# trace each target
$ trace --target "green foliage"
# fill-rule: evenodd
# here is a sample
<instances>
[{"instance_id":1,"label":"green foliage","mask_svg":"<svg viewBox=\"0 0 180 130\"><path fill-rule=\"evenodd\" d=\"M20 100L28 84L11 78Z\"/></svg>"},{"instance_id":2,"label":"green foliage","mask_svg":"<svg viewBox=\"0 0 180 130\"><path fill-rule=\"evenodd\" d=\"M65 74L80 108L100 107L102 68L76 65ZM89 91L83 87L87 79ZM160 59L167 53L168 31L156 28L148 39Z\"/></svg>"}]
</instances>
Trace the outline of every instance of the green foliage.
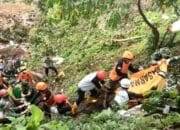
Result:
<instances>
[{"instance_id":1,"label":"green foliage","mask_svg":"<svg viewBox=\"0 0 180 130\"><path fill-rule=\"evenodd\" d=\"M62 56L65 60L65 62L61 67L65 73L66 76L63 80L61 86L68 88L67 86L76 86L77 82L86 74L90 72L95 71L99 69L103 69L110 70L112 66L116 60L124 50L129 49L137 55L137 59L142 54L140 53L147 54L140 58L143 63L151 53L152 51L150 48L147 53L146 49L152 47L152 40L151 32L137 12L132 9L136 6L133 1L113 0L104 1L100 0L79 0L75 1L69 0L44 0L42 6L46 5L43 12L42 20L37 27L33 28L29 33L31 45L30 45L32 56L28 63L28 67L36 69L42 65L42 60L43 56L47 53L54 55ZM162 12L155 12L158 10L148 10L146 14L158 27L162 34L166 31L167 27L170 23L176 19L176 16L174 16L172 11L166 12L170 19L162 19ZM112 39L124 39L136 36L142 36L142 38L136 40L124 42L123 43L113 42Z\"/></svg>"},{"instance_id":2,"label":"green foliage","mask_svg":"<svg viewBox=\"0 0 180 130\"><path fill-rule=\"evenodd\" d=\"M123 118L120 116L115 112L109 109L110 110L105 110L99 113L95 113L90 116L82 116L84 117L77 119L79 120L69 119L66 123L68 126L69 130L80 130L78 129L85 130L89 130L93 129L102 130L119 130L117 129L124 130L145 130L143 129L151 130L153 129L160 130L169 126L176 122L180 119L180 115L177 113L170 114L165 117L164 115L164 117L160 115L154 115L147 117L137 117Z\"/></svg>"},{"instance_id":3,"label":"green foliage","mask_svg":"<svg viewBox=\"0 0 180 130\"><path fill-rule=\"evenodd\" d=\"M70 119L62 121L56 121L58 120L51 121L47 123L41 124L38 128L38 130L80 130L78 129L85 130L89 130L93 129L98 130L118 130L116 129L123 130L142 130L144 129L151 130L153 129L160 130L169 126L172 125L180 120L180 115L177 113L167 115L169 116L164 117L160 115L155 115L147 117L133 117L125 119L122 118L117 116L117 113L112 112L112 113L110 117L112 117L105 120L104 118L105 116L101 116L101 118L99 117L98 120L93 118L99 116L99 114L99 113L95 113L88 117L85 116L77 120L73 119ZM10 127L10 125L5 127L1 127L0 130L12 130L10 129L17 130L26 130L26 126L25 128L22 124L19 124L13 127ZM105 112L104 114L107 115ZM102 113L100 113L101 115L102 115ZM33 130L35 129L30 129Z\"/></svg>"},{"instance_id":4,"label":"green foliage","mask_svg":"<svg viewBox=\"0 0 180 130\"><path fill-rule=\"evenodd\" d=\"M12 118L9 119L13 122L11 124L5 125L0 125L0 130L42 130L46 129L51 130L51 129L56 130L60 130L58 129L65 130L69 130L67 126L63 122L59 121L51 121L46 123L42 123L42 122L44 119L44 114L37 106L31 105L31 116L21 116L17 118L10 117Z\"/></svg>"},{"instance_id":5,"label":"green foliage","mask_svg":"<svg viewBox=\"0 0 180 130\"><path fill-rule=\"evenodd\" d=\"M136 3L132 0L82 0L41 0L39 6L42 12L42 19L36 27L32 28L29 34L30 49L32 56L28 62L28 68L39 69L42 64L42 58L47 54L62 56L66 60L61 67L65 73L65 77L60 85L64 88L68 95L74 95L77 88L77 83L88 73L101 69L105 69L108 71L111 69L118 57L127 49L133 52L138 60L145 63L150 56L152 49L149 49L153 41L150 30L143 21L136 9ZM159 130L167 127L180 120L180 115L177 113L171 113L166 116L162 116L161 120L156 116L122 118L120 115L111 109L105 110L99 113L94 113L90 116L86 115L81 115L76 118L65 119L60 116L60 120L55 120L49 121L44 119L43 112L38 108L32 105L31 110L32 116L21 116L17 118L11 118L12 123L8 125L0 125L2 130L31 130L47 130L89 130L93 129L98 130L143 130L145 129L150 130L155 129ZM161 34L165 32L169 24L178 18L174 13L176 10L174 5L179 1L161 0L157 2L158 9L154 8L150 9L145 12L150 21L157 26ZM155 112L159 111L159 107L163 107L167 103L172 106L180 107L180 98L174 90L170 92L157 92L152 94L149 99L145 100L143 106L146 111L151 112ZM13 34L10 38L16 37L19 39L24 39L21 37L27 37L27 32L20 27L14 31L16 35ZM124 39L136 36L142 36L142 38L123 42L117 42L111 39ZM164 12L169 18L162 18ZM6 34L10 35L10 30L8 30ZM24 0L27 2L31 2L31 0ZM158 11L159 8L164 11ZM165 4L166 8L163 10ZM50 77L49 81L52 80Z\"/></svg>"},{"instance_id":6,"label":"green foliage","mask_svg":"<svg viewBox=\"0 0 180 130\"><path fill-rule=\"evenodd\" d=\"M179 103L179 98L178 93L176 89L175 90L173 89L174 90L159 92L153 92L148 99L145 100L142 107L143 107L144 110L150 113L162 112L162 109L166 106L164 105L169 105L171 107L176 109L177 112L179 110L178 101Z\"/></svg>"},{"instance_id":7,"label":"green foliage","mask_svg":"<svg viewBox=\"0 0 180 130\"><path fill-rule=\"evenodd\" d=\"M113 28L117 28L117 26L121 18L119 12L120 11L111 11L110 13L110 17L108 21L108 26Z\"/></svg>"},{"instance_id":8,"label":"green foliage","mask_svg":"<svg viewBox=\"0 0 180 130\"><path fill-rule=\"evenodd\" d=\"M118 130L116 129L125 130L130 130L128 129L137 130L141 130L145 129L150 130L155 129L160 130L172 125L180 120L180 114L176 113L171 113L165 116L157 115L153 115L146 117L138 116L126 118L122 117L116 112L110 109L104 110L101 112L94 113L90 115L82 115L76 118L67 118L69 117L63 118L61 115L60 120L54 120L50 121L43 119L43 112L37 107L32 105L31 108L31 116L21 116L17 118L10 118L12 122L11 124L5 125L0 125L0 130L47 130L52 130L50 129L57 130L89 130L93 129L102 130ZM175 98L174 92L169 93L171 94L165 94L161 96L163 97L168 97ZM154 93L153 95L157 97L158 97L162 94L159 93Z\"/></svg>"},{"instance_id":9,"label":"green foliage","mask_svg":"<svg viewBox=\"0 0 180 130\"><path fill-rule=\"evenodd\" d=\"M157 0L156 3L159 4L157 5L161 7L164 6L168 7L173 5L174 4L175 4L179 1L177 0Z\"/></svg>"},{"instance_id":10,"label":"green foliage","mask_svg":"<svg viewBox=\"0 0 180 130\"><path fill-rule=\"evenodd\" d=\"M30 68L38 68L42 63L42 58L47 52L52 54L61 56L65 58L65 62L62 67L66 75L62 86L70 86L81 79L84 75L92 71L95 71L99 69L105 69L109 70L112 66L116 57L119 57L119 53L124 50L122 46L112 42L111 39L117 35L120 35L122 29L123 35L128 33L128 36L140 35L144 34L144 30L145 26L134 29L135 25L134 24L130 25L130 29L125 26L122 28L118 25L121 25L125 17L128 18L128 13L130 10L131 1L128 2L115 0L106 1L106 2L99 0L90 0L84 1L77 0L79 1L73 2L69 5L68 1L52 2L48 7L47 13L42 17L42 20L38 27L32 29L30 33L30 37L32 57L31 61L29 63ZM147 47L144 43L142 44L135 44L136 48L140 48L136 46L141 46L142 49L138 50L133 49L135 53L139 53ZM105 19L101 19L102 15L109 16ZM141 20L140 18L135 21L140 25L139 21ZM106 25L101 28L101 23ZM124 43L125 47L126 48L126 43ZM119 29L119 31L114 31ZM73 79L69 77L74 77ZM132 49L135 47L131 47ZM111 26L113 29L112 31Z\"/></svg>"},{"instance_id":11,"label":"green foliage","mask_svg":"<svg viewBox=\"0 0 180 130\"><path fill-rule=\"evenodd\" d=\"M32 129L37 129L37 128L40 124L43 119L44 115L43 117L43 112L37 107L33 105L31 105L31 114L32 114L29 118L27 126L27 129L31 130Z\"/></svg>"},{"instance_id":12,"label":"green foliage","mask_svg":"<svg viewBox=\"0 0 180 130\"><path fill-rule=\"evenodd\" d=\"M69 130L68 126L64 124L64 123L60 121L54 121L56 120L52 121L48 123L42 124L38 129L42 130L41 129L43 130L45 129L52 130Z\"/></svg>"}]
</instances>

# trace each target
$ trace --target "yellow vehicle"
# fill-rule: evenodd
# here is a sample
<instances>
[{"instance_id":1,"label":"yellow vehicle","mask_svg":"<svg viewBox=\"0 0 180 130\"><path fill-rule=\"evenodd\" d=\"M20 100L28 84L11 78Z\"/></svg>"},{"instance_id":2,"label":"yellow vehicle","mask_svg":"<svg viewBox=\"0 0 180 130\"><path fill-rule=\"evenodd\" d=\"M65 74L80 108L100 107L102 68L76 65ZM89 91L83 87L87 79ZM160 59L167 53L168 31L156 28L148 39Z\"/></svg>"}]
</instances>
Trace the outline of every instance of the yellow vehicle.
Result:
<instances>
[{"instance_id":1,"label":"yellow vehicle","mask_svg":"<svg viewBox=\"0 0 180 130\"><path fill-rule=\"evenodd\" d=\"M170 61L170 59L163 59L157 62L157 64L153 65L152 65L148 68L133 74L130 76L131 82L132 80L131 87L127 90L134 93L139 94L145 95L153 89L160 90L164 89L166 85L166 75L168 70L168 66Z\"/></svg>"}]
</instances>

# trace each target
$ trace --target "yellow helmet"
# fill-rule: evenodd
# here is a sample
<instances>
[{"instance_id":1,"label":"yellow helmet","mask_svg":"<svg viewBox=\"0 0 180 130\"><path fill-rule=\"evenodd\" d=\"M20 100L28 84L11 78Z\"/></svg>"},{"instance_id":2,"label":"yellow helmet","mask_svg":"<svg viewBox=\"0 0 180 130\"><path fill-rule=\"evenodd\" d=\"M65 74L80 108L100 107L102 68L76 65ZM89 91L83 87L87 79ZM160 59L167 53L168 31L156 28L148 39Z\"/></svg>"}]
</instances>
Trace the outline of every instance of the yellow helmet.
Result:
<instances>
[{"instance_id":1,"label":"yellow helmet","mask_svg":"<svg viewBox=\"0 0 180 130\"><path fill-rule=\"evenodd\" d=\"M134 55L129 51L125 51L123 54L122 58L126 58L131 60L134 59Z\"/></svg>"}]
</instances>

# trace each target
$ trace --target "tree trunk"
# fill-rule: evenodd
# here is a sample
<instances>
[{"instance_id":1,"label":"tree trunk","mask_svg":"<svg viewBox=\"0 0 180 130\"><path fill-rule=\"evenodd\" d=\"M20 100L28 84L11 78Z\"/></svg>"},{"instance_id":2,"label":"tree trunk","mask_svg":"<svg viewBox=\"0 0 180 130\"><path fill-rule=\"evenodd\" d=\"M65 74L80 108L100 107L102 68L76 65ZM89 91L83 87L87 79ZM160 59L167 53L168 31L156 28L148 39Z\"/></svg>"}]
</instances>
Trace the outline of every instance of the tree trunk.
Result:
<instances>
[{"instance_id":1,"label":"tree trunk","mask_svg":"<svg viewBox=\"0 0 180 130\"><path fill-rule=\"evenodd\" d=\"M138 0L138 4L137 2L139 12L142 17L144 21L151 29L154 36L154 42L153 43L154 49L158 49L159 47L159 35L160 35L158 30L153 24L149 22L147 18L143 12L141 6L141 0Z\"/></svg>"}]
</instances>

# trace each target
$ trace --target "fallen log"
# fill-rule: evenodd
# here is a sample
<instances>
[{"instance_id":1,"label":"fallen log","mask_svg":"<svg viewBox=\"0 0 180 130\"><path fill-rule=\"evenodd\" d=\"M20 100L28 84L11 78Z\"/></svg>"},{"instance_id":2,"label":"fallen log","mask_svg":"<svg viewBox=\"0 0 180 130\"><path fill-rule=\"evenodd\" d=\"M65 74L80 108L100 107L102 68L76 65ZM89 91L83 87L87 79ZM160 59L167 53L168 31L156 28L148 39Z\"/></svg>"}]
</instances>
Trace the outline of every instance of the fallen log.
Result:
<instances>
[{"instance_id":1,"label":"fallen log","mask_svg":"<svg viewBox=\"0 0 180 130\"><path fill-rule=\"evenodd\" d=\"M146 37L144 35L142 36L138 36L124 39L112 39L112 41L117 42L124 42L133 40L143 38L141 37Z\"/></svg>"}]
</instances>

